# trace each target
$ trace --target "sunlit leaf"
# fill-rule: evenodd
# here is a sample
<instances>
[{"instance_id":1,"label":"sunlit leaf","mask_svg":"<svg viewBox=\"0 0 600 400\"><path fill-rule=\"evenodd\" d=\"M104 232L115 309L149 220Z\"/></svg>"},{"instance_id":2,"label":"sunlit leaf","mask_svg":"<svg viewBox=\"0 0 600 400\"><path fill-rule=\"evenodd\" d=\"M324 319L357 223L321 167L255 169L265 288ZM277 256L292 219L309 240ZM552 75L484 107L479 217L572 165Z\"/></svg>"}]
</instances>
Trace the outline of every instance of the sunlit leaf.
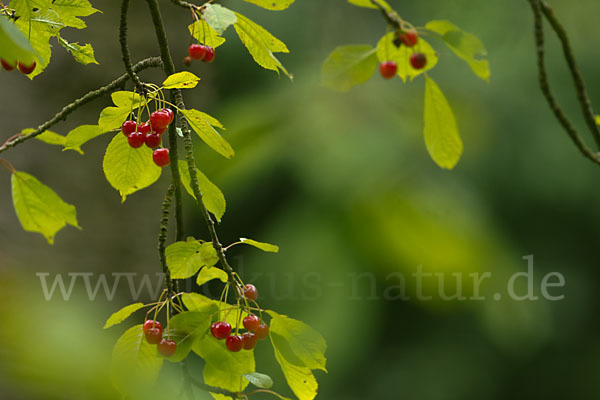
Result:
<instances>
[{"instance_id":1,"label":"sunlit leaf","mask_svg":"<svg viewBox=\"0 0 600 400\"><path fill-rule=\"evenodd\" d=\"M218 309L216 304L212 304L201 311L189 311L180 313L171 318L169 326L168 334L177 344L177 348L175 354L167 359L172 362L179 362L186 358L195 342L204 337L209 330L212 320L212 316Z\"/></svg>"},{"instance_id":2,"label":"sunlit leaf","mask_svg":"<svg viewBox=\"0 0 600 400\"><path fill-rule=\"evenodd\" d=\"M235 153L233 149L229 143L215 130L214 126L222 126L219 122L207 114L196 110L191 109L189 110L181 110L181 112L185 117L191 127L200 137L203 141L220 154L227 158L232 158Z\"/></svg>"},{"instance_id":3,"label":"sunlit leaf","mask_svg":"<svg viewBox=\"0 0 600 400\"><path fill-rule=\"evenodd\" d=\"M108 182L121 194L123 203L127 196L151 185L159 179L163 169L159 167L153 162L152 155L153 150L145 146L135 149L129 146L127 138L122 133L117 133L107 148L103 162L103 169Z\"/></svg>"},{"instance_id":4,"label":"sunlit leaf","mask_svg":"<svg viewBox=\"0 0 600 400\"><path fill-rule=\"evenodd\" d=\"M79 228L76 215L76 210L74 206L65 202L50 188L42 183L34 177L24 172L14 172L11 179L13 204L20 222L25 231L41 233L47 240L51 244L53 244L56 233L68 224L74 227Z\"/></svg>"},{"instance_id":5,"label":"sunlit leaf","mask_svg":"<svg viewBox=\"0 0 600 400\"><path fill-rule=\"evenodd\" d=\"M326 86L334 90L345 92L349 90L354 86L361 84L369 80L373 75L377 68L377 60L376 51L372 46L366 45L352 45L339 47L333 51L325 61L322 67L322 83Z\"/></svg>"},{"instance_id":6,"label":"sunlit leaf","mask_svg":"<svg viewBox=\"0 0 600 400\"><path fill-rule=\"evenodd\" d=\"M169 245L166 250L167 263L173 279L186 279L196 274L202 267L215 265L219 260L215 250L211 242L201 243L197 241L180 241Z\"/></svg>"},{"instance_id":7,"label":"sunlit leaf","mask_svg":"<svg viewBox=\"0 0 600 400\"><path fill-rule=\"evenodd\" d=\"M425 101L425 108L424 112L425 126L424 134L427 148L432 158L441 168L452 169L458 162L462 154L463 146L459 133L456 120L448 102L438 85L428 76L426 76Z\"/></svg>"},{"instance_id":8,"label":"sunlit leaf","mask_svg":"<svg viewBox=\"0 0 600 400\"><path fill-rule=\"evenodd\" d=\"M220 221L226 210L226 201L224 196L220 189L209 180L200 170L196 169L199 187L203 197L203 202L207 209ZM196 198L191 187L191 181L187 161L179 160L179 166L182 183L187 192L194 198Z\"/></svg>"},{"instance_id":9,"label":"sunlit leaf","mask_svg":"<svg viewBox=\"0 0 600 400\"><path fill-rule=\"evenodd\" d=\"M279 251L279 247L275 245L267 243L255 241L255 240L244 238L239 238L242 243L250 245L267 252L273 252L277 253Z\"/></svg>"},{"instance_id":10,"label":"sunlit leaf","mask_svg":"<svg viewBox=\"0 0 600 400\"><path fill-rule=\"evenodd\" d=\"M82 125L72 130L67 134L63 150L73 150L83 154L81 147L83 145L89 141L107 132L102 130L98 125Z\"/></svg>"},{"instance_id":11,"label":"sunlit leaf","mask_svg":"<svg viewBox=\"0 0 600 400\"><path fill-rule=\"evenodd\" d=\"M101 130L106 132L114 130L120 129L122 124L128 117L131 111L131 106L123 106L121 107L107 107L102 110L98 121L98 125Z\"/></svg>"},{"instance_id":12,"label":"sunlit leaf","mask_svg":"<svg viewBox=\"0 0 600 400\"><path fill-rule=\"evenodd\" d=\"M256 63L264 68L278 72L283 71L287 76L291 78L291 76L282 64L273 54L277 52L289 53L287 46L282 42L267 31L262 27L239 13L236 13L237 22L233 25L240 39L254 59Z\"/></svg>"},{"instance_id":13,"label":"sunlit leaf","mask_svg":"<svg viewBox=\"0 0 600 400\"><path fill-rule=\"evenodd\" d=\"M226 272L220 268L216 267L203 267L197 276L196 282L199 287L206 283L210 281L218 278L221 282L226 283L229 278Z\"/></svg>"},{"instance_id":14,"label":"sunlit leaf","mask_svg":"<svg viewBox=\"0 0 600 400\"><path fill-rule=\"evenodd\" d=\"M84 65L90 64L91 63L98 64L95 58L94 54L94 50L90 44L86 44L82 46L77 43L70 43L66 41L66 40L59 36L59 42L66 50L70 52L76 61Z\"/></svg>"},{"instance_id":15,"label":"sunlit leaf","mask_svg":"<svg viewBox=\"0 0 600 400\"><path fill-rule=\"evenodd\" d=\"M48 144L53 145L64 146L66 141L66 137L52 131L47 130L36 136L35 139ZM29 129L25 129L20 133L23 135L28 135L36 130L32 128L27 128Z\"/></svg>"},{"instance_id":16,"label":"sunlit leaf","mask_svg":"<svg viewBox=\"0 0 600 400\"><path fill-rule=\"evenodd\" d=\"M206 4L205 9L203 16L204 21L214 29L217 34L222 35L228 27L237 22L236 14L232 11L218 4L212 4L208 3L210 4Z\"/></svg>"},{"instance_id":17,"label":"sunlit leaf","mask_svg":"<svg viewBox=\"0 0 600 400\"><path fill-rule=\"evenodd\" d=\"M58 13L63 23L67 26L81 29L86 27L84 21L76 17L86 17L100 11L93 8L88 0L54 0L51 7Z\"/></svg>"},{"instance_id":18,"label":"sunlit leaf","mask_svg":"<svg viewBox=\"0 0 600 400\"><path fill-rule=\"evenodd\" d=\"M357 6L362 7L374 9L378 9L379 8L376 4L376 2L384 8L385 10L390 11L392 10L391 6L384 0L348 0L349 3Z\"/></svg>"},{"instance_id":19,"label":"sunlit leaf","mask_svg":"<svg viewBox=\"0 0 600 400\"><path fill-rule=\"evenodd\" d=\"M0 54L2 54L2 58L13 64L20 60L28 64L32 62L35 58L34 50L33 48L22 31L17 28L15 24L11 23L7 18L0 18Z\"/></svg>"},{"instance_id":20,"label":"sunlit leaf","mask_svg":"<svg viewBox=\"0 0 600 400\"><path fill-rule=\"evenodd\" d=\"M144 303L136 303L127 306L112 314L108 319L105 324L103 329L107 329L122 322L135 312L144 307Z\"/></svg>"},{"instance_id":21,"label":"sunlit leaf","mask_svg":"<svg viewBox=\"0 0 600 400\"><path fill-rule=\"evenodd\" d=\"M243 0L245 1L259 6L266 9L271 10L282 10L287 9L290 5L294 3L295 0Z\"/></svg>"},{"instance_id":22,"label":"sunlit leaf","mask_svg":"<svg viewBox=\"0 0 600 400\"><path fill-rule=\"evenodd\" d=\"M173 89L177 88L181 89L192 88L196 87L201 78L198 77L190 72L185 71L170 75L163 83L162 86L166 89Z\"/></svg>"},{"instance_id":23,"label":"sunlit leaf","mask_svg":"<svg viewBox=\"0 0 600 400\"><path fill-rule=\"evenodd\" d=\"M470 33L465 32L451 22L444 20L431 21L426 24L425 28L431 31L438 33L442 38L446 45L458 56L467 62L476 75L485 81L489 81L490 76L490 72L486 49L482 41L476 36Z\"/></svg>"},{"instance_id":24,"label":"sunlit leaf","mask_svg":"<svg viewBox=\"0 0 600 400\"><path fill-rule=\"evenodd\" d=\"M199 20L188 26L189 33L200 43L213 47L215 49L224 43L226 39L222 37L208 24L204 20Z\"/></svg>"}]
</instances>

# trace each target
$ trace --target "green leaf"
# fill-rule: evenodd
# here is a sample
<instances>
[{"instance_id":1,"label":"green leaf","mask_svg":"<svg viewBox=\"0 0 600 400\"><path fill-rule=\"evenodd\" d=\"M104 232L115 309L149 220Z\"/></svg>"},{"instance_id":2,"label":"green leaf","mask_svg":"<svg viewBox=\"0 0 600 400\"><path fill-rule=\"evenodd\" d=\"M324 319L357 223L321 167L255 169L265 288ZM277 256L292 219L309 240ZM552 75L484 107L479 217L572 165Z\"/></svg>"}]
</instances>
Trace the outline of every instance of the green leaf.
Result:
<instances>
[{"instance_id":1,"label":"green leaf","mask_svg":"<svg viewBox=\"0 0 600 400\"><path fill-rule=\"evenodd\" d=\"M90 44L86 44L82 46L77 43L70 43L61 37L58 37L59 42L66 50L70 52L76 61L84 65L90 64L91 63L98 64L95 58L94 54L94 50Z\"/></svg>"},{"instance_id":2,"label":"green leaf","mask_svg":"<svg viewBox=\"0 0 600 400\"><path fill-rule=\"evenodd\" d=\"M66 137L52 131L44 131L39 135L34 138L38 140L47 144L54 145L64 146L66 139ZM32 128L27 128L29 129L25 129L20 133L23 135L28 135L36 130Z\"/></svg>"},{"instance_id":3,"label":"green leaf","mask_svg":"<svg viewBox=\"0 0 600 400\"><path fill-rule=\"evenodd\" d=\"M202 311L212 305L219 303L209 298L198 293L184 293L181 297L184 304L189 311Z\"/></svg>"},{"instance_id":4,"label":"green leaf","mask_svg":"<svg viewBox=\"0 0 600 400\"><path fill-rule=\"evenodd\" d=\"M600 125L600 115L598 116L596 116L595 120L597 125Z\"/></svg>"},{"instance_id":5,"label":"green leaf","mask_svg":"<svg viewBox=\"0 0 600 400\"><path fill-rule=\"evenodd\" d=\"M103 329L107 329L122 322L135 312L144 307L144 303L136 303L127 306L116 312L111 315L106 322Z\"/></svg>"},{"instance_id":6,"label":"green leaf","mask_svg":"<svg viewBox=\"0 0 600 400\"><path fill-rule=\"evenodd\" d=\"M201 78L189 72L185 71L170 75L162 84L163 88L168 89L181 89L192 88L196 87Z\"/></svg>"},{"instance_id":7,"label":"green leaf","mask_svg":"<svg viewBox=\"0 0 600 400\"><path fill-rule=\"evenodd\" d=\"M193 38L195 38L199 43L203 44L216 48L225 43L226 39L221 37L212 27L202 20L199 20L188 26L188 29Z\"/></svg>"},{"instance_id":8,"label":"green leaf","mask_svg":"<svg viewBox=\"0 0 600 400\"><path fill-rule=\"evenodd\" d=\"M275 71L279 73L281 69L287 76L291 78L291 76L282 64L273 54L278 52L289 53L287 46L282 42L267 31L262 27L239 13L236 13L237 22L233 25L240 39L254 59L256 63L266 69Z\"/></svg>"},{"instance_id":9,"label":"green leaf","mask_svg":"<svg viewBox=\"0 0 600 400\"><path fill-rule=\"evenodd\" d=\"M220 189L209 180L200 170L196 169L199 187L202 194L204 204L209 211L214 214L217 220L220 221L226 210L226 201L224 196ZM182 183L187 192L195 199L196 198L191 187L191 180L187 162L179 159L179 167Z\"/></svg>"},{"instance_id":10,"label":"green leaf","mask_svg":"<svg viewBox=\"0 0 600 400\"><path fill-rule=\"evenodd\" d=\"M82 125L72 130L67 134L66 139L63 150L73 150L83 154L83 151L81 150L81 146L91 140L107 132L102 130L98 125Z\"/></svg>"},{"instance_id":11,"label":"green leaf","mask_svg":"<svg viewBox=\"0 0 600 400\"><path fill-rule=\"evenodd\" d=\"M425 108L424 112L425 124L425 131L424 131L426 146L432 158L441 168L452 169L458 162L462 154L463 146L458 130L457 124L453 113L444 95L436 83L428 76L426 76L425 101Z\"/></svg>"},{"instance_id":12,"label":"green leaf","mask_svg":"<svg viewBox=\"0 0 600 400\"><path fill-rule=\"evenodd\" d=\"M392 10L391 6L384 0L348 0L349 3L360 7L375 9L379 9L373 1L377 1L385 10L390 11Z\"/></svg>"},{"instance_id":13,"label":"green leaf","mask_svg":"<svg viewBox=\"0 0 600 400\"><path fill-rule=\"evenodd\" d=\"M221 127L223 126L215 119L207 114L196 110L191 109L189 110L181 110L181 112L185 117L191 127L200 137L203 141L220 154L227 158L232 158L235 153L233 149L229 143L215 130L214 126Z\"/></svg>"},{"instance_id":14,"label":"green leaf","mask_svg":"<svg viewBox=\"0 0 600 400\"><path fill-rule=\"evenodd\" d=\"M244 375L254 372L255 368L254 351L244 351L236 353L230 352L225 346L224 341L218 341L209 335L206 335L203 339L196 342L192 349L199 356L204 359L205 363L203 374L204 382L209 385L236 392L243 390L248 386L249 382L243 378Z\"/></svg>"},{"instance_id":15,"label":"green leaf","mask_svg":"<svg viewBox=\"0 0 600 400\"><path fill-rule=\"evenodd\" d=\"M110 371L113 384L124 396L131 396L136 399L136 391L141 388L150 387L153 385L157 378L163 363L163 358L159 356L156 345L152 345L147 342L143 333L142 325L136 325L125 332L118 340L113 349Z\"/></svg>"},{"instance_id":16,"label":"green leaf","mask_svg":"<svg viewBox=\"0 0 600 400\"><path fill-rule=\"evenodd\" d=\"M13 204L19 220L24 230L31 232L41 233L51 245L53 244L56 233L68 224L76 228L80 229L77 221L76 210L74 206L65 202L50 188L42 183L33 176L23 172L14 172L11 179Z\"/></svg>"},{"instance_id":17,"label":"green leaf","mask_svg":"<svg viewBox=\"0 0 600 400\"><path fill-rule=\"evenodd\" d=\"M100 11L93 8L88 0L54 0L51 7L58 13L63 23L67 26L81 29L86 27L84 21L76 17L86 17Z\"/></svg>"},{"instance_id":18,"label":"green leaf","mask_svg":"<svg viewBox=\"0 0 600 400\"><path fill-rule=\"evenodd\" d=\"M180 241L169 245L166 249L166 253L167 263L173 279L186 279L191 277L197 273L202 267L215 265L219 260L215 250L211 242L201 243L197 241L188 241L184 242Z\"/></svg>"},{"instance_id":19,"label":"green leaf","mask_svg":"<svg viewBox=\"0 0 600 400\"><path fill-rule=\"evenodd\" d=\"M440 35L447 46L459 57L466 61L477 76L482 79L489 82L490 74L489 64L487 58L487 51L482 41L475 35L463 31L458 27L449 21L445 20L435 20L427 23L425 28Z\"/></svg>"},{"instance_id":20,"label":"green leaf","mask_svg":"<svg viewBox=\"0 0 600 400\"><path fill-rule=\"evenodd\" d=\"M398 67L397 74L404 82L408 77L412 80L417 76L435 67L439 58L436 52L427 41L420 37L417 46L413 48L409 48L405 46L398 48L393 44L395 34L391 32L382 37L377 46L377 56L380 62L389 61L395 61ZM423 53L427 58L427 63L425 67L418 70L413 68L410 62L410 56L416 51Z\"/></svg>"},{"instance_id":21,"label":"green leaf","mask_svg":"<svg viewBox=\"0 0 600 400\"><path fill-rule=\"evenodd\" d=\"M179 362L186 358L193 346L195 342L204 337L210 328L212 320L212 315L218 311L216 304L212 304L201 311L189 311L180 313L174 316L170 321L168 334L177 344L177 348L175 354L167 359L172 362Z\"/></svg>"},{"instance_id":22,"label":"green leaf","mask_svg":"<svg viewBox=\"0 0 600 400\"><path fill-rule=\"evenodd\" d=\"M121 108L130 110L134 110L147 104L148 100L143 97L135 92L127 91L119 91L111 93L111 98L114 104L117 108Z\"/></svg>"},{"instance_id":23,"label":"green leaf","mask_svg":"<svg viewBox=\"0 0 600 400\"><path fill-rule=\"evenodd\" d=\"M2 17L0 20L0 53L4 59L13 64L15 64L19 60L28 64L35 60L35 51L23 33L12 23L6 18Z\"/></svg>"},{"instance_id":24,"label":"green leaf","mask_svg":"<svg viewBox=\"0 0 600 400\"><path fill-rule=\"evenodd\" d=\"M131 106L124 106L120 107L107 107L102 110L98 121L98 125L101 130L105 132L116 130L120 129L123 122L127 119L129 115L131 110Z\"/></svg>"},{"instance_id":25,"label":"green leaf","mask_svg":"<svg viewBox=\"0 0 600 400\"><path fill-rule=\"evenodd\" d=\"M217 279L224 283L228 282L228 277L227 273L223 270L217 267L208 266L201 269L199 274L198 274L196 282L199 287L206 283L212 280Z\"/></svg>"},{"instance_id":26,"label":"green leaf","mask_svg":"<svg viewBox=\"0 0 600 400\"><path fill-rule=\"evenodd\" d=\"M256 372L252 372L254 373L243 375L245 379L246 379L251 383L256 386L260 388L267 389L271 388L273 385L273 381L271 377L267 375Z\"/></svg>"},{"instance_id":27,"label":"green leaf","mask_svg":"<svg viewBox=\"0 0 600 400\"><path fill-rule=\"evenodd\" d=\"M204 13L203 14L203 19L218 33L216 34L222 35L228 27L237 22L237 18L234 12L220 5L216 4L206 4Z\"/></svg>"},{"instance_id":28,"label":"green leaf","mask_svg":"<svg viewBox=\"0 0 600 400\"><path fill-rule=\"evenodd\" d=\"M319 369L326 372L326 359L324 355L327 347L325 340L318 332L306 324L302 322L277 313L273 311L266 311L272 318L270 324L270 335L274 345L284 358L289 362L295 365L312 369Z\"/></svg>"},{"instance_id":29,"label":"green leaf","mask_svg":"<svg viewBox=\"0 0 600 400\"><path fill-rule=\"evenodd\" d=\"M313 400L317 393L318 385L312 370L319 369L326 371L325 366L326 361L324 355L326 348L326 343L320 334L306 324L271 311L267 311L272 317L270 328L270 337L274 348L276 359L280 365L290 387L299 400Z\"/></svg>"},{"instance_id":30,"label":"green leaf","mask_svg":"<svg viewBox=\"0 0 600 400\"><path fill-rule=\"evenodd\" d=\"M348 46L341 46L334 50L325 61L322 67L322 83L326 86L334 90L342 92L348 91L354 86L364 83L370 79L377 69L377 62L376 51L372 46L366 45L352 45Z\"/></svg>"},{"instance_id":31,"label":"green leaf","mask_svg":"<svg viewBox=\"0 0 600 400\"><path fill-rule=\"evenodd\" d=\"M267 252L273 252L277 253L279 251L279 247L275 245L267 243L255 241L255 240L244 238L239 238L242 243L250 245Z\"/></svg>"},{"instance_id":32,"label":"green leaf","mask_svg":"<svg viewBox=\"0 0 600 400\"><path fill-rule=\"evenodd\" d=\"M271 10L277 10L275 11L287 9L290 5L294 3L295 0L243 0L245 1L259 6L266 9Z\"/></svg>"},{"instance_id":33,"label":"green leaf","mask_svg":"<svg viewBox=\"0 0 600 400\"><path fill-rule=\"evenodd\" d=\"M153 150L145 146L135 149L129 146L127 139L123 134L117 133L109 145L106 151L103 162L103 169L106 177L111 186L121 193L123 203L127 196L151 185L159 179L163 170L153 162L152 155Z\"/></svg>"}]
</instances>

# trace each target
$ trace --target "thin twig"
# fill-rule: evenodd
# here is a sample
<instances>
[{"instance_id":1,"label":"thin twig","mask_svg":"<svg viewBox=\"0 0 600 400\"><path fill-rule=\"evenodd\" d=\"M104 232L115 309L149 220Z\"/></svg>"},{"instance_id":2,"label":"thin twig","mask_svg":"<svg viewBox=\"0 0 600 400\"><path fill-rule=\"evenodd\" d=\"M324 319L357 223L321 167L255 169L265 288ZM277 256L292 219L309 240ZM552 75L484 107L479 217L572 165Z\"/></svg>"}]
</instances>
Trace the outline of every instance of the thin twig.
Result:
<instances>
[{"instance_id":1,"label":"thin twig","mask_svg":"<svg viewBox=\"0 0 600 400\"><path fill-rule=\"evenodd\" d=\"M119 37L123 63L125 67L127 73L138 90L141 94L145 94L145 88L143 84L133 69L132 66L130 53L127 41L128 20L127 13L128 15L129 0L122 0L121 6L120 27L120 33Z\"/></svg>"},{"instance_id":2,"label":"thin twig","mask_svg":"<svg viewBox=\"0 0 600 400\"><path fill-rule=\"evenodd\" d=\"M576 63L574 54L570 45L567 33L563 26L558 20L551 7L543 1L540 0L541 10L560 40L563 50L564 56L572 76L574 82L578 100L580 104L585 121L593 136L599 149L600 149L600 131L595 120L595 116L590 99L588 95L583 77Z\"/></svg>"},{"instance_id":3,"label":"thin twig","mask_svg":"<svg viewBox=\"0 0 600 400\"><path fill-rule=\"evenodd\" d=\"M112 92L120 87L131 78L127 73L107 85L88 93L66 106L52 118L41 125L34 131L26 135L19 135L8 141L0 147L0 153L1 153L23 142L33 138L39 135L50 128L57 123L65 119L70 114L83 105L104 95ZM143 60L133 66L133 71L138 72L151 67L158 67L163 63L159 58L156 57Z\"/></svg>"},{"instance_id":4,"label":"thin twig","mask_svg":"<svg viewBox=\"0 0 600 400\"><path fill-rule=\"evenodd\" d=\"M539 80L541 90L555 116L566 131L574 143L583 155L595 163L600 164L600 157L587 146L580 137L578 132L569 119L566 114L558 104L553 95L549 83L545 64L544 53L544 39L542 13L542 8L540 0L528 0L532 8L534 16L534 24Z\"/></svg>"}]
</instances>

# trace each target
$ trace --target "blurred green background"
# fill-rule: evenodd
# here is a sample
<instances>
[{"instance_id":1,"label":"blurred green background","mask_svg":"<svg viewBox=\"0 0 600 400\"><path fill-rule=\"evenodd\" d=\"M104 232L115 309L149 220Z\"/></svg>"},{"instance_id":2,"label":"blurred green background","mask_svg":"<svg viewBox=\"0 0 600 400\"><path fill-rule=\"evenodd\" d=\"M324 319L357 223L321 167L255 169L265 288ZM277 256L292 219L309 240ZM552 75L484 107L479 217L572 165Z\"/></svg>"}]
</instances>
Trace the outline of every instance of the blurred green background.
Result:
<instances>
[{"instance_id":1,"label":"blurred green background","mask_svg":"<svg viewBox=\"0 0 600 400\"><path fill-rule=\"evenodd\" d=\"M432 19L447 19L482 38L488 49L492 73L491 83L483 83L441 43L433 43L442 58L431 73L454 107L465 146L464 156L455 171L441 171L428 157L422 136L423 77L405 85L398 79L386 82L378 76L347 94L333 93L320 85L320 64L340 44L376 43L386 29L378 12L356 8L341 0L299 0L286 12L269 12L237 0L221 3L247 15L283 40L292 52L279 58L296 77L293 83L256 65L230 29L213 65L195 63L190 70L203 78L197 89L186 92L186 105L215 115L228 129L224 134L236 150L236 158L227 161L197 142L198 166L224 191L229 207L219 228L224 244L243 236L278 244L282 250L275 256L250 248L232 250L233 262L261 291L262 305L305 321L320 331L328 341L328 374L318 373L320 399L525 399L599 398L597 379L600 372L599 299L598 238L600 234L600 169L581 157L548 110L537 86L530 8L525 0L391 2L406 19L419 26ZM124 205L103 177L101 162L110 134L85 145L85 157L34 141L3 154L17 169L31 173L77 207L82 232L69 228L58 234L55 246L48 246L42 236L23 232L11 206L9 173L0 171L0 399L118 399L106 375L112 344L127 326L100 330L111 312L133 301L126 285L122 284L111 302L101 293L91 302L80 277L69 302L56 295L46 302L37 273L62 274L77 272L99 273L158 273L156 246L160 204L169 179L167 173L152 187L130 197ZM121 74L117 1L93 0L93 5L104 12L87 18L88 30L64 32L67 40L93 43L100 65L80 66L57 45L49 68L32 82L19 74L0 73L2 140L25 128L38 126L71 100ZM600 104L598 1L551 1L568 30L593 102ZM487 301L443 301L426 285L431 301L385 299L399 272L406 277L406 295L414 298L415 286L410 277L419 265L427 272L459 273L492 272L492 278L481 286ZM550 292L565 297L562 301L493 301L491 294L504 291L509 275L527 269L526 255L534 255L536 296L545 273L561 272L567 284ZM548 63L560 101L584 130L571 82L556 40L549 37ZM130 45L134 60L158 54L144 1L134 1L131 8ZM180 68L189 43L190 14L164 0L162 5L171 47ZM95 123L101 109L108 104L106 98L89 104L53 130L64 134L77 125ZM290 396L268 345L257 350L258 370L276 378L276 388ZM200 215L186 197L186 227L190 235L208 238ZM165 370L164 388L178 388L181 379L175 367ZM160 70L143 72L144 80L161 82ZM455 282L447 275L450 294Z\"/></svg>"}]
</instances>

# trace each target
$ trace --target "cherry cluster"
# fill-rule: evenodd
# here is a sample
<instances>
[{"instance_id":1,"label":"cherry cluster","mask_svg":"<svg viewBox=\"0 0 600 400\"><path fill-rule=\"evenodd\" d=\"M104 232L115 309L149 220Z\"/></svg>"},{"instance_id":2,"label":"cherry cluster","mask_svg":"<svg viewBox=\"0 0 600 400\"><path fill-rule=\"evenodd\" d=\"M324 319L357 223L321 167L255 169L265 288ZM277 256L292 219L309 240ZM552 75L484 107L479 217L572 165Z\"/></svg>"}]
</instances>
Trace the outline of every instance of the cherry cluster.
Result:
<instances>
[{"instance_id":1,"label":"cherry cluster","mask_svg":"<svg viewBox=\"0 0 600 400\"><path fill-rule=\"evenodd\" d=\"M31 74L35 69L36 67L36 62L34 61L29 65L19 62L12 64L6 60L2 58L1 60L0 58L0 63L5 70L7 71L11 71L18 67L19 71L24 74L27 75Z\"/></svg>"},{"instance_id":2,"label":"cherry cluster","mask_svg":"<svg viewBox=\"0 0 600 400\"><path fill-rule=\"evenodd\" d=\"M172 356L175 352L177 348L177 343L172 340L167 338L163 338L163 329L161 324L159 321L151 320L146 320L143 326L143 332L148 343L153 345L157 345L158 352L163 356L168 358Z\"/></svg>"},{"instance_id":3,"label":"cherry cluster","mask_svg":"<svg viewBox=\"0 0 600 400\"><path fill-rule=\"evenodd\" d=\"M150 115L149 121L139 124L132 120L128 120L123 123L121 129L123 133L128 139L129 145L133 148L138 148L144 145L144 144L150 148L155 149L153 153L153 161L160 167L164 167L170 164L169 150L165 148L158 148L162 143L161 135L164 134L168 126L174 119L174 114L172 110L168 108L164 108L153 112Z\"/></svg>"},{"instance_id":4,"label":"cherry cluster","mask_svg":"<svg viewBox=\"0 0 600 400\"><path fill-rule=\"evenodd\" d=\"M412 48L417 45L419 39L417 31L412 30L397 33L393 43L397 47L404 45L409 48ZM380 73L384 79L391 79L397 74L397 63L394 61L385 61L380 64ZM413 68L419 70L424 68L427 63L427 59L426 55L420 52L413 52L409 61Z\"/></svg>"},{"instance_id":5,"label":"cherry cluster","mask_svg":"<svg viewBox=\"0 0 600 400\"><path fill-rule=\"evenodd\" d=\"M192 64L193 60L202 61L209 63L213 61L215 57L215 51L213 47L205 45L197 44L191 44L188 49L188 55L184 59L184 65L189 66Z\"/></svg>"},{"instance_id":6,"label":"cherry cluster","mask_svg":"<svg viewBox=\"0 0 600 400\"><path fill-rule=\"evenodd\" d=\"M258 340L266 339L269 335L269 326L264 323L258 316L250 314L243 319L242 323L246 332L240 335L238 326L236 329L236 334L232 335L233 329L229 323L222 321L213 323L210 329L212 336L219 340L225 340L226 347L232 352L238 352L242 350L252 350L257 344ZM256 301L258 297L257 289L254 285L248 284L244 286L244 296L249 300Z\"/></svg>"}]
</instances>

